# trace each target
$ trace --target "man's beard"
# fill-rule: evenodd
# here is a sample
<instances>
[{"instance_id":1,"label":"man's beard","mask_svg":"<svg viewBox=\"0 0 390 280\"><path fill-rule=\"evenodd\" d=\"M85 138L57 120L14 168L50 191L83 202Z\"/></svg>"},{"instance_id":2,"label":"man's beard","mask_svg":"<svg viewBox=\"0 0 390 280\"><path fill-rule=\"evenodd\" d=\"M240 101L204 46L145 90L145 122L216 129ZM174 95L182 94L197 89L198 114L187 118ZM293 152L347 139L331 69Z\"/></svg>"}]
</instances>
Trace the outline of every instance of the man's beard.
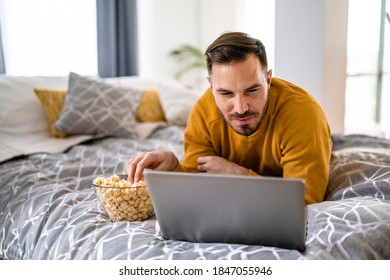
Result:
<instances>
[{"instance_id":1,"label":"man's beard","mask_svg":"<svg viewBox=\"0 0 390 280\"><path fill-rule=\"evenodd\" d=\"M259 112L245 112L244 114L240 114L234 113L236 114L231 114L226 117L225 116L217 106L218 110L221 115L233 130L240 135L249 136L251 135L258 130L267 111L268 107L268 99L266 103L265 102L264 110L261 117L259 121L256 125L255 127L252 127L248 124L244 124L239 126L238 128L231 125L231 121L236 119L238 118L255 117L255 118L259 116Z\"/></svg>"},{"instance_id":2,"label":"man's beard","mask_svg":"<svg viewBox=\"0 0 390 280\"><path fill-rule=\"evenodd\" d=\"M248 125L247 124L241 125L240 124L239 129L236 128L229 124L232 129L239 134L246 136L250 136L251 135L257 130L260 124L259 122L259 125L255 127L257 128L252 128Z\"/></svg>"},{"instance_id":3,"label":"man's beard","mask_svg":"<svg viewBox=\"0 0 390 280\"><path fill-rule=\"evenodd\" d=\"M239 127L235 127L230 123L234 120L241 118L254 117L254 118L258 117L259 113L255 112L246 112L243 114L231 114L227 116L224 115L218 108L219 112L221 115L233 130L240 135L249 136L255 132L258 128L260 125L261 121L254 127L252 127L248 124L244 124L237 126Z\"/></svg>"}]
</instances>

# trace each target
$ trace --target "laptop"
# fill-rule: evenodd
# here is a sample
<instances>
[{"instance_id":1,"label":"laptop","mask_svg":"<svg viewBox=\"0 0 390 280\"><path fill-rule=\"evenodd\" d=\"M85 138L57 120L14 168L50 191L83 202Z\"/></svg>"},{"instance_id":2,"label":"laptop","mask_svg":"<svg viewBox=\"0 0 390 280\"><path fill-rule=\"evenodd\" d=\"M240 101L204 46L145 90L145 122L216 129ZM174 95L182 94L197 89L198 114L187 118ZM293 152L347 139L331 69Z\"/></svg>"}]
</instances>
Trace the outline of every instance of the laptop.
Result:
<instances>
[{"instance_id":1,"label":"laptop","mask_svg":"<svg viewBox=\"0 0 390 280\"><path fill-rule=\"evenodd\" d=\"M229 243L270 246L304 251L306 236L306 210L304 198L305 186L304 180L268 177L244 176L197 173L171 172L146 170L144 174L160 229L160 234L167 239L195 242L220 243Z\"/></svg>"}]
</instances>

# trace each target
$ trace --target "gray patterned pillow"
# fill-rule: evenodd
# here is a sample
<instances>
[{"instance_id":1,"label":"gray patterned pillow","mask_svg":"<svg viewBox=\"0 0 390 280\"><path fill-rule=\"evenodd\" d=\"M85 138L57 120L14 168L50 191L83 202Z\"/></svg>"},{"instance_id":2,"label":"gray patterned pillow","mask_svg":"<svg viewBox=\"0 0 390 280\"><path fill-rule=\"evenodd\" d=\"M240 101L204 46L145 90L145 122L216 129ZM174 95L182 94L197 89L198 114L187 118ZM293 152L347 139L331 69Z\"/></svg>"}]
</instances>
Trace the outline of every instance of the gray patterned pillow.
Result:
<instances>
[{"instance_id":1,"label":"gray patterned pillow","mask_svg":"<svg viewBox=\"0 0 390 280\"><path fill-rule=\"evenodd\" d=\"M141 90L129 88L123 88L87 78L74 73L70 73L69 78L68 94L65 100L63 108L55 126L56 130L63 132L69 135L82 134L91 134L103 136L135 137L135 116L142 94Z\"/></svg>"}]
</instances>

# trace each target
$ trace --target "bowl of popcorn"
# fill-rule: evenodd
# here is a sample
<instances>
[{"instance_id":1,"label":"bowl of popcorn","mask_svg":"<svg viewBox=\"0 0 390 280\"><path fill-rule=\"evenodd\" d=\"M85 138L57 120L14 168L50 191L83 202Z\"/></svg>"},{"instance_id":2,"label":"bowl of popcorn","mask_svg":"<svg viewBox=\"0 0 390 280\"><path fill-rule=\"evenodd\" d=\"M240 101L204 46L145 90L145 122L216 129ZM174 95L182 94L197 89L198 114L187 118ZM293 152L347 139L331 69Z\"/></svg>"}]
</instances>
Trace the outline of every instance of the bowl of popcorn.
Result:
<instances>
[{"instance_id":1,"label":"bowl of popcorn","mask_svg":"<svg viewBox=\"0 0 390 280\"><path fill-rule=\"evenodd\" d=\"M153 214L153 207L145 180L141 180L133 184L127 180L127 175L118 175L114 174L110 176L97 176L92 182L93 186L101 204L109 216L112 221L142 221L150 218Z\"/></svg>"}]
</instances>

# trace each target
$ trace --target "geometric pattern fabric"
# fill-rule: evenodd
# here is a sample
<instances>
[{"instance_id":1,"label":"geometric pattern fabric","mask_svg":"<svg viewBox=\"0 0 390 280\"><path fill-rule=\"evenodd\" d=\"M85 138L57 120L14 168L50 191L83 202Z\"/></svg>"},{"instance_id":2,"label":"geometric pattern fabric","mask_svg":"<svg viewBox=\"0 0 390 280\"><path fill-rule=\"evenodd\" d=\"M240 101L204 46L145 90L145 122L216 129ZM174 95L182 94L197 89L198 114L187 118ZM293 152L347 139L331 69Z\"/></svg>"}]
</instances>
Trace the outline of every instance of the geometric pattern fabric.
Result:
<instances>
[{"instance_id":1,"label":"geometric pattern fabric","mask_svg":"<svg viewBox=\"0 0 390 280\"><path fill-rule=\"evenodd\" d=\"M56 154L46 154L40 153L4 162L0 166L0 176L2 184L0 191L0 259L150 259L154 260L167 259L251 259L255 260L266 259L390 259L390 167L389 160L390 141L382 143L375 139L371 140L360 136L353 139L345 137L334 143L331 164L330 182L327 201L307 205L307 234L305 252L274 247L239 244L211 243L197 243L164 239L158 232L158 222L155 216L143 222L112 222L99 203L91 182L97 176L103 174L125 174L125 166L128 159L143 151L154 150L169 150L174 152L180 160L183 156L183 127L169 126L155 130L148 138L141 141L127 138L109 137L74 146L64 153ZM357 147L357 140L362 141L362 147ZM188 223L192 222L192 217L188 216Z\"/></svg>"},{"instance_id":2,"label":"geometric pattern fabric","mask_svg":"<svg viewBox=\"0 0 390 280\"><path fill-rule=\"evenodd\" d=\"M55 125L56 130L70 135L85 134L90 134L102 136L113 136L131 138L135 138L135 132L136 112L142 96L142 91L137 89L127 88L123 88L87 78L74 73L70 73L68 92L61 114Z\"/></svg>"}]
</instances>

